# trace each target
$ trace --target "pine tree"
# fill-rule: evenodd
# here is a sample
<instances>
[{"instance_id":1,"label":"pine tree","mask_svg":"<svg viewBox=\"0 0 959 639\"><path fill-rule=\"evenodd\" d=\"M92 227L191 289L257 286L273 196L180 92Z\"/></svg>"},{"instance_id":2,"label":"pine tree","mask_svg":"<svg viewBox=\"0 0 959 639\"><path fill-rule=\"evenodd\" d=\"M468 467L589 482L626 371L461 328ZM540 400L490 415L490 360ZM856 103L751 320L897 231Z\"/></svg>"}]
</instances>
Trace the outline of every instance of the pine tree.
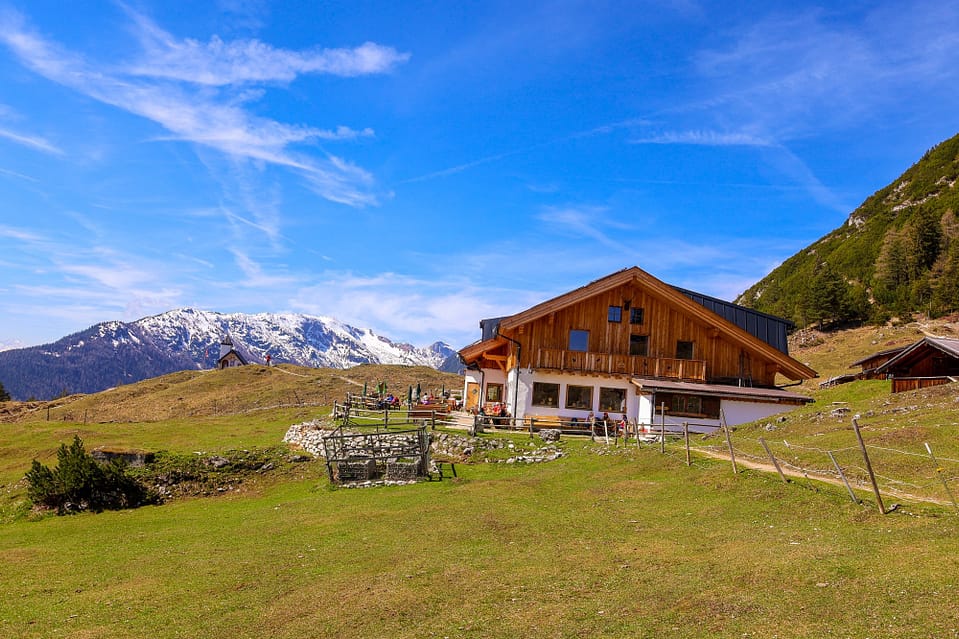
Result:
<instances>
[{"instance_id":1,"label":"pine tree","mask_svg":"<svg viewBox=\"0 0 959 639\"><path fill-rule=\"evenodd\" d=\"M938 257L941 249L943 234L939 214L928 208L919 211L914 217L909 229L910 251L909 259L912 279L917 280L923 277L933 265Z\"/></svg>"},{"instance_id":2,"label":"pine tree","mask_svg":"<svg viewBox=\"0 0 959 639\"><path fill-rule=\"evenodd\" d=\"M11 401L11 396L6 390L0 381L0 402Z\"/></svg>"},{"instance_id":3,"label":"pine tree","mask_svg":"<svg viewBox=\"0 0 959 639\"><path fill-rule=\"evenodd\" d=\"M825 321L842 321L848 317L849 286L845 281L840 273L833 269L828 262L823 262L818 267L809 288L808 308L819 323L821 330Z\"/></svg>"},{"instance_id":4,"label":"pine tree","mask_svg":"<svg viewBox=\"0 0 959 639\"><path fill-rule=\"evenodd\" d=\"M886 235L877 261L874 279L874 293L877 300L881 305L894 307L898 310L908 303L910 274L907 244L902 232L890 231Z\"/></svg>"}]
</instances>

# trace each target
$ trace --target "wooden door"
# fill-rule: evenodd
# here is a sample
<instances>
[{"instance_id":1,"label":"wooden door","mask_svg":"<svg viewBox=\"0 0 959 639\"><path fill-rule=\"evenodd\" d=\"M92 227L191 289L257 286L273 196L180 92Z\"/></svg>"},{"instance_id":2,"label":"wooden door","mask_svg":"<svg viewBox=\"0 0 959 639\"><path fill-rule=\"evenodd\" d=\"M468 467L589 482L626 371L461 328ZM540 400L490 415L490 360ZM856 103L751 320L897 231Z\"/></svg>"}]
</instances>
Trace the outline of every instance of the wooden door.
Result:
<instances>
[{"instance_id":1,"label":"wooden door","mask_svg":"<svg viewBox=\"0 0 959 639\"><path fill-rule=\"evenodd\" d=\"M478 410L479 406L480 391L480 387L478 383L468 382L464 409L468 411Z\"/></svg>"}]
</instances>

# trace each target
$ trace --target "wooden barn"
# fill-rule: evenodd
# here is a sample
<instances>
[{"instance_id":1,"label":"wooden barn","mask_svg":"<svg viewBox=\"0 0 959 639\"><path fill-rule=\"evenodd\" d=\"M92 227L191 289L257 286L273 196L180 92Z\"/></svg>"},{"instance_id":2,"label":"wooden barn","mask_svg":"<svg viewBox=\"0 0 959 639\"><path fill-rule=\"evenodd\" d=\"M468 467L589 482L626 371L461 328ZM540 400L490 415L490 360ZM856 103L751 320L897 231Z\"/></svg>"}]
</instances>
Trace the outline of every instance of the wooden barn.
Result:
<instances>
[{"instance_id":1,"label":"wooden barn","mask_svg":"<svg viewBox=\"0 0 959 639\"><path fill-rule=\"evenodd\" d=\"M586 420L592 412L649 426L663 418L671 425L686 423L709 427L718 426L721 411L730 425L764 418L810 401L809 397L777 387L777 376L796 381L817 377L815 371L788 356L786 337L789 321L697 293L668 285L635 266L610 275L514 315L481 321L482 339L459 352L467 366L464 396L467 409L488 408L491 403L505 405L512 416Z\"/></svg>"},{"instance_id":2,"label":"wooden barn","mask_svg":"<svg viewBox=\"0 0 959 639\"><path fill-rule=\"evenodd\" d=\"M904 348L875 369L876 376L892 379L892 392L899 392L943 384L959 380L959 340L928 336Z\"/></svg>"}]
</instances>

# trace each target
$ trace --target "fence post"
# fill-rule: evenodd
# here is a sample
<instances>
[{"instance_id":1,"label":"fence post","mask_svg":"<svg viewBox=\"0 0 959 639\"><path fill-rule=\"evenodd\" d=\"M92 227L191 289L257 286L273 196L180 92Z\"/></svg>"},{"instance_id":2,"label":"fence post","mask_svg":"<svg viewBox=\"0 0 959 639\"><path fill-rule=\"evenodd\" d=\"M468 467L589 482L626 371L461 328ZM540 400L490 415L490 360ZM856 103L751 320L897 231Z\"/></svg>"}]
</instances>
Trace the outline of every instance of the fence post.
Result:
<instances>
[{"instance_id":1,"label":"fence post","mask_svg":"<svg viewBox=\"0 0 959 639\"><path fill-rule=\"evenodd\" d=\"M935 456L928 443L924 443L925 447L933 462L937 473L942 481L944 487L954 507L959 511L959 507L953 494L943 473L943 469L939 465L938 461Z\"/></svg>"},{"instance_id":2,"label":"fence post","mask_svg":"<svg viewBox=\"0 0 959 639\"><path fill-rule=\"evenodd\" d=\"M726 421L725 416L723 411L721 411L720 415L727 444L734 474L738 474L738 471L733 446L732 446L730 430Z\"/></svg>"},{"instance_id":3,"label":"fence post","mask_svg":"<svg viewBox=\"0 0 959 639\"><path fill-rule=\"evenodd\" d=\"M846 477L831 451L827 451L827 453L849 493L851 500L855 503L860 503L860 500L856 496Z\"/></svg>"},{"instance_id":4,"label":"fence post","mask_svg":"<svg viewBox=\"0 0 959 639\"><path fill-rule=\"evenodd\" d=\"M661 453L664 454L665 452L665 403L661 401L661 427L660 431L661 439Z\"/></svg>"},{"instance_id":5,"label":"fence post","mask_svg":"<svg viewBox=\"0 0 959 639\"><path fill-rule=\"evenodd\" d=\"M878 506L881 514L886 514L879 489L875 477L861 433L857 420L853 418L852 423L857 439L873 489L874 493L876 497Z\"/></svg>"},{"instance_id":6,"label":"fence post","mask_svg":"<svg viewBox=\"0 0 959 639\"><path fill-rule=\"evenodd\" d=\"M691 465L690 451L689 438L689 434L688 421L683 423L684 436L686 463L687 467Z\"/></svg>"},{"instance_id":7,"label":"fence post","mask_svg":"<svg viewBox=\"0 0 959 639\"><path fill-rule=\"evenodd\" d=\"M788 483L788 480L784 474L777 460L771 451L764 438L760 437L759 440L760 443L770 458L774 466L781 478L784 483Z\"/></svg>"},{"instance_id":8,"label":"fence post","mask_svg":"<svg viewBox=\"0 0 959 639\"><path fill-rule=\"evenodd\" d=\"M436 425L436 412L435 410L431 410L431 430L435 431Z\"/></svg>"}]
</instances>

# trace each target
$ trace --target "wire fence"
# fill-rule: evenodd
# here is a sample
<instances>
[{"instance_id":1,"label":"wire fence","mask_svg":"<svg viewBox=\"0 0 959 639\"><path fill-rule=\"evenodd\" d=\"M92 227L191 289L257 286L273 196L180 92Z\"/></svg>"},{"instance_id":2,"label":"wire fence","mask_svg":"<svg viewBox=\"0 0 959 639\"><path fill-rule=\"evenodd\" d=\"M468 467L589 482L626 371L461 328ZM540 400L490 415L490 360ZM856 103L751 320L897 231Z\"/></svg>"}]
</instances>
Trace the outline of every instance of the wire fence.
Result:
<instances>
[{"instance_id":1,"label":"wire fence","mask_svg":"<svg viewBox=\"0 0 959 639\"><path fill-rule=\"evenodd\" d=\"M796 476L819 480L845 487L853 501L861 501L864 494L871 494L883 512L890 510L884 507L883 497L927 502L951 506L959 512L956 495L959 491L959 459L937 453L929 442L915 442L901 448L864 443L858 423L853 419L853 432L844 429L831 432L828 445L816 446L795 443L783 438L743 435L724 426L714 433L687 441L687 450L701 454L731 460L734 472L738 472L738 465L779 473L785 482Z\"/></svg>"}]
</instances>

